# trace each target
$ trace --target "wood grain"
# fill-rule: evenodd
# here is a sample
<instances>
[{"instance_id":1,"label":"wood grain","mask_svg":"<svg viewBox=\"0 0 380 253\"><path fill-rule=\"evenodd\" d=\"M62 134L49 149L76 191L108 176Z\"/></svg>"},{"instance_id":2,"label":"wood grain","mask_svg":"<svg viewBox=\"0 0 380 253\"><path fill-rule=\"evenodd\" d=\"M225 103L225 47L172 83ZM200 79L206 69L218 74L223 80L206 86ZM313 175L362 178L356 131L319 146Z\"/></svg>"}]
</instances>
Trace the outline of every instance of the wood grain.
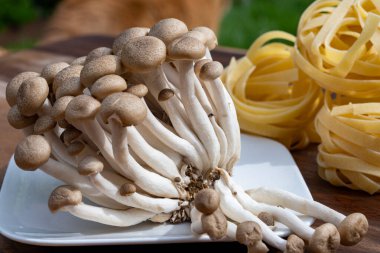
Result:
<instances>
[{"instance_id":1,"label":"wood grain","mask_svg":"<svg viewBox=\"0 0 380 253\"><path fill-rule=\"evenodd\" d=\"M372 196L362 192L332 186L318 177L317 172L317 166L315 161L317 150L316 145L311 145L302 151L293 151L292 154L315 200L327 205L345 214L356 212L362 212L368 217L370 225L369 233L361 243L353 247L341 247L337 252L357 253L380 252L380 194ZM62 61L70 61L74 58L85 55L91 50L100 46L110 46L113 38L98 36L89 36L72 39L17 53L0 59L0 92L4 90L4 86L13 76L19 72L27 70L40 71L46 63ZM112 252L153 252L158 250L165 252L179 252L185 249L195 252L199 251L218 252L246 252L246 248L236 243L207 243L185 244L142 245L87 247L45 247L35 246L19 243L0 236L0 252L14 253L19 252L68 252L80 252L98 250L106 250ZM0 93L0 158L0 181L1 183L6 169L6 165L13 152L15 146L23 135L9 126L6 119L6 115L9 108L5 101ZM245 53L241 50L218 48L212 52L214 58L226 65L232 56L240 57ZM317 222L314 226L321 224Z\"/></svg>"}]
</instances>

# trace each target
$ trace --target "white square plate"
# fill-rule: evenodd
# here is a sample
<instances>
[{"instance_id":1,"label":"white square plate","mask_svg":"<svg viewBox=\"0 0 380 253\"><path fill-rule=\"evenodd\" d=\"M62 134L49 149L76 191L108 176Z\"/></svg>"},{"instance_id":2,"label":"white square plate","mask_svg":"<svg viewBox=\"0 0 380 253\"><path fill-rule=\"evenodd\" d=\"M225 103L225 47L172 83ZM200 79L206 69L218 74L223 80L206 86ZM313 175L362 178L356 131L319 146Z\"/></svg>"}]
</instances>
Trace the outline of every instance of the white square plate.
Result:
<instances>
[{"instance_id":1,"label":"white square plate","mask_svg":"<svg viewBox=\"0 0 380 253\"><path fill-rule=\"evenodd\" d=\"M112 227L78 219L67 213L59 212L55 214L51 214L47 206L47 200L52 190L61 183L40 171L30 172L21 171L11 159L0 193L0 230L3 235L11 239L28 244L57 246L66 245L92 245L166 243L195 242L208 241L207 236L195 236L191 233L189 223L175 225L169 224L157 224L148 222L127 228ZM266 186L284 189L306 198L313 199L300 172L288 150L279 143L265 138L250 136L242 134L242 152L240 161L234 171L234 179L246 189L254 188L260 186ZM277 227L275 231L281 236L285 236L290 232L284 227ZM301 217L309 226L314 220L310 217Z\"/></svg>"}]
</instances>

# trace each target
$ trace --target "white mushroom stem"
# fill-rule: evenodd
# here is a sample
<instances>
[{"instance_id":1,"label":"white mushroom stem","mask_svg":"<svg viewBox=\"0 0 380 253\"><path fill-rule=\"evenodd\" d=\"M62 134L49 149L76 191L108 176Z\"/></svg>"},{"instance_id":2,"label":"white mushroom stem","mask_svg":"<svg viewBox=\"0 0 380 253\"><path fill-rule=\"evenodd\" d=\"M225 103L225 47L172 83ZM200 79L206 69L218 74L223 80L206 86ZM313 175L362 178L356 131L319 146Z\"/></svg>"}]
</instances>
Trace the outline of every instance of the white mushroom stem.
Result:
<instances>
[{"instance_id":1,"label":"white mushroom stem","mask_svg":"<svg viewBox=\"0 0 380 253\"><path fill-rule=\"evenodd\" d=\"M117 153L119 157L113 156L112 145L108 139L105 132L96 120L86 120L82 120L74 123L75 127L79 129L89 137L95 144L97 146L104 157L117 172L130 179L136 183L140 187L147 192L156 196L174 198L178 198L178 192L176 188L170 180L155 173L147 170L140 166L130 154L125 158L125 154ZM128 164L123 164L120 158L128 160Z\"/></svg>"},{"instance_id":2,"label":"white mushroom stem","mask_svg":"<svg viewBox=\"0 0 380 253\"><path fill-rule=\"evenodd\" d=\"M55 134L53 130L49 131L48 131L43 134L47 141L49 142L52 149L52 153L55 158L61 162L72 166L75 167L77 166L77 163L74 157L70 156L67 151L66 146L60 141L59 137Z\"/></svg>"},{"instance_id":3,"label":"white mushroom stem","mask_svg":"<svg viewBox=\"0 0 380 253\"><path fill-rule=\"evenodd\" d=\"M235 197L244 208L252 213L257 216L262 212L267 212L273 215L276 221L278 221L285 225L292 231L297 235L306 240L310 240L315 230L304 223L296 214L289 210L279 207L256 202L246 193L240 185L236 184L226 172L222 171L223 175L222 179L230 189L234 193Z\"/></svg>"},{"instance_id":4,"label":"white mushroom stem","mask_svg":"<svg viewBox=\"0 0 380 253\"><path fill-rule=\"evenodd\" d=\"M202 213L198 211L195 207L192 207L190 212L191 224L191 231L196 234L199 235L206 233L203 230L201 219L202 217Z\"/></svg>"},{"instance_id":5,"label":"white mushroom stem","mask_svg":"<svg viewBox=\"0 0 380 253\"><path fill-rule=\"evenodd\" d=\"M243 208L233 195L229 188L226 186L222 180L217 180L215 183L215 189L220 195L220 205L221 209L226 216L231 219L239 223L246 221L253 221L259 224L262 230L263 236L263 240L272 246L282 251L286 250L287 241L283 239L277 235L264 223L256 216L247 210Z\"/></svg>"},{"instance_id":6,"label":"white mushroom stem","mask_svg":"<svg viewBox=\"0 0 380 253\"><path fill-rule=\"evenodd\" d=\"M166 77L162 67L162 64L155 69L143 75L142 78L147 86L151 94L157 99L160 91L167 88L171 88L169 82ZM174 99L171 99L169 104L173 107L177 108L178 112L177 113L182 117L186 124L190 123L189 122L188 116L186 113L184 106L177 96L175 96ZM171 119L171 117L176 117L177 114L173 114L173 112L167 111L163 108ZM161 106L162 108L162 102L157 101Z\"/></svg>"},{"instance_id":7,"label":"white mushroom stem","mask_svg":"<svg viewBox=\"0 0 380 253\"><path fill-rule=\"evenodd\" d=\"M128 140L128 131L127 127L123 127L120 122L120 121L114 118L109 118L109 122L111 129L112 146L113 154L117 161L123 165L124 166L128 166L128 157L129 153Z\"/></svg>"},{"instance_id":8,"label":"white mushroom stem","mask_svg":"<svg viewBox=\"0 0 380 253\"><path fill-rule=\"evenodd\" d=\"M107 208L88 205L88 204L81 203L73 206L67 206L59 210L66 211L79 218L86 220L94 221L102 224L121 227L126 227L135 225L145 221L155 216L155 213L139 209L133 208L126 210L115 210Z\"/></svg>"},{"instance_id":9,"label":"white mushroom stem","mask_svg":"<svg viewBox=\"0 0 380 253\"><path fill-rule=\"evenodd\" d=\"M174 150L175 150L182 155L187 158L190 163L197 168L202 168L203 162L200 156L194 146L189 142L187 140L180 137L173 133L160 123L156 117L148 110L146 118L142 123L147 129L163 143Z\"/></svg>"},{"instance_id":10,"label":"white mushroom stem","mask_svg":"<svg viewBox=\"0 0 380 253\"><path fill-rule=\"evenodd\" d=\"M160 151L152 147L140 134L134 126L130 126L127 133L131 149L148 165L154 170L163 176L172 180L177 177L181 177L175 163L170 159L170 158Z\"/></svg>"},{"instance_id":11,"label":"white mushroom stem","mask_svg":"<svg viewBox=\"0 0 380 253\"><path fill-rule=\"evenodd\" d=\"M202 85L198 78L196 77L194 72L194 81L195 93L198 100L202 107L206 113L210 121L217 136L220 147L220 160L218 166L224 168L226 162L225 161L227 153L227 147L228 145L227 140L223 131L216 121L213 108L207 95L205 89L203 89ZM179 73L169 64L167 63L163 65L166 74L170 82L178 86L180 85Z\"/></svg>"},{"instance_id":12,"label":"white mushroom stem","mask_svg":"<svg viewBox=\"0 0 380 253\"><path fill-rule=\"evenodd\" d=\"M210 161L207 155L205 148L200 141L189 125L189 118L193 116L188 115L183 106L176 96L173 97L165 101L159 102L161 106L165 111L169 117L171 122L179 136L191 143L194 147L202 160L203 166L198 169L209 168ZM146 75L144 75L144 80L150 91L157 100L158 96L161 90L169 88L167 79L166 78L161 65L158 68L150 72Z\"/></svg>"},{"instance_id":13,"label":"white mushroom stem","mask_svg":"<svg viewBox=\"0 0 380 253\"><path fill-rule=\"evenodd\" d=\"M83 194L85 196L93 202L100 205L111 208L118 209L123 209L127 207L109 198L95 189L91 183L88 178L79 175L76 169L70 166L64 164L49 157L49 160L39 168L44 172L49 175L68 184L72 185L78 188Z\"/></svg>"},{"instance_id":14,"label":"white mushroom stem","mask_svg":"<svg viewBox=\"0 0 380 253\"><path fill-rule=\"evenodd\" d=\"M210 160L210 164L211 168L215 168L218 166L220 158L220 145L218 139L211 123L210 122L206 113L195 95L194 80L195 75L193 65L193 61L184 60L182 61L178 61L179 73L180 77L179 88L184 106L193 128L196 133L203 144L206 150ZM208 168L201 168L206 170L210 168Z\"/></svg>"},{"instance_id":15,"label":"white mushroom stem","mask_svg":"<svg viewBox=\"0 0 380 253\"><path fill-rule=\"evenodd\" d=\"M159 150L167 156L175 163L177 168L179 168L182 164L182 162L183 156L179 153L173 150L173 149L166 145L161 141L153 134L142 124L138 125L136 128L146 141L153 147L158 150Z\"/></svg>"},{"instance_id":16,"label":"white mushroom stem","mask_svg":"<svg viewBox=\"0 0 380 253\"><path fill-rule=\"evenodd\" d=\"M234 223L230 221L227 221L227 237L232 240L235 241L236 241L236 235L237 225Z\"/></svg>"},{"instance_id":17,"label":"white mushroom stem","mask_svg":"<svg viewBox=\"0 0 380 253\"><path fill-rule=\"evenodd\" d=\"M237 129L238 128L238 124L233 111L235 109L232 101L228 98L229 96L226 92L222 82L218 77L217 79L210 81L203 81L208 84L204 86L206 86L216 108L216 111L218 122L224 131L227 139L228 145L227 156L228 160L227 167L227 171L231 171L236 161L238 160L240 152L240 136Z\"/></svg>"},{"instance_id":18,"label":"white mushroom stem","mask_svg":"<svg viewBox=\"0 0 380 253\"><path fill-rule=\"evenodd\" d=\"M171 212L180 208L179 204L179 200L164 198L154 198L143 195L137 192L130 194L131 195L122 196L119 191L121 185L117 185L107 179L103 177L101 173L97 173L89 176L90 180L95 187L101 192L105 195L124 205L142 209L152 212L157 213L167 213Z\"/></svg>"},{"instance_id":19,"label":"white mushroom stem","mask_svg":"<svg viewBox=\"0 0 380 253\"><path fill-rule=\"evenodd\" d=\"M278 189L270 189L266 187L260 187L260 188L248 190L247 193L250 197L257 201L268 204L273 205L279 205L313 217L317 218L326 222L331 223L337 226L346 218L346 216L322 204L315 201L306 199L289 192Z\"/></svg>"}]
</instances>

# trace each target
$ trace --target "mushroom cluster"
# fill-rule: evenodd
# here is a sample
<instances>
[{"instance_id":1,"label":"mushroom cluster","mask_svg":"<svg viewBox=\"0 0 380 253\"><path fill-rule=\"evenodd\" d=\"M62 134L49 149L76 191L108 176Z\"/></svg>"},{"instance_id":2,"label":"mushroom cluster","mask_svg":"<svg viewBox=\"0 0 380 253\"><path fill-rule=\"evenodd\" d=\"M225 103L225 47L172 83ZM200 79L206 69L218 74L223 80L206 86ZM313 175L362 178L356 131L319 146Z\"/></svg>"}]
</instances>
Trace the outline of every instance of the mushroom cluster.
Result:
<instances>
[{"instance_id":1,"label":"mushroom cluster","mask_svg":"<svg viewBox=\"0 0 380 253\"><path fill-rule=\"evenodd\" d=\"M368 230L368 222L363 214L352 214L347 217L317 202L306 200L287 192L273 189L261 188L245 191L229 177L240 154L240 132L234 105L220 79L223 69L220 63L212 60L210 52L217 44L215 34L207 27L198 27L189 31L184 23L175 19L164 19L150 28L129 28L115 39L112 48L101 47L93 50L86 56L78 58L69 64L61 62L48 65L40 73L26 72L19 74L10 81L6 89L7 100L11 108L8 115L8 121L13 127L24 130L26 138L19 143L15 152L16 165L25 170L41 170L65 183L51 193L48 205L52 212L64 211L80 218L114 226L128 227L145 221L178 223L191 220L191 230L196 234L207 234L214 241L228 237L248 246L249 252L267 252L268 248L263 242L284 252L303 252L306 246L312 252L332 252L340 244L353 245L359 242ZM304 223L293 210L329 222L315 229ZM274 230L280 222L294 233L286 240L278 236ZM87 204L82 201L84 196L95 204Z\"/></svg>"}]
</instances>

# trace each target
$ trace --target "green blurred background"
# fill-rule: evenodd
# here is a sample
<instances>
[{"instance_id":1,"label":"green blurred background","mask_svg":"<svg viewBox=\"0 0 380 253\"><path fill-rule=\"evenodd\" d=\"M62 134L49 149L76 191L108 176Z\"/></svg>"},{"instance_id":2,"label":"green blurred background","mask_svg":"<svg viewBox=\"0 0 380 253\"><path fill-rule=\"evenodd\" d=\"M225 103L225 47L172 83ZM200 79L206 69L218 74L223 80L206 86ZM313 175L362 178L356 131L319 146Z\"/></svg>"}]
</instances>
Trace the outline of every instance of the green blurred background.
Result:
<instances>
[{"instance_id":1,"label":"green blurred background","mask_svg":"<svg viewBox=\"0 0 380 253\"><path fill-rule=\"evenodd\" d=\"M226 12L221 22L220 30L218 35L219 39L219 44L225 46L243 48L248 48L255 38L266 31L273 30L283 30L295 34L298 21L301 14L313 0L233 0L231 4L231 8ZM42 32L41 28L53 11L55 6L60 1L56 0L0 0L0 46L12 51L32 47L37 41Z\"/></svg>"}]
</instances>

